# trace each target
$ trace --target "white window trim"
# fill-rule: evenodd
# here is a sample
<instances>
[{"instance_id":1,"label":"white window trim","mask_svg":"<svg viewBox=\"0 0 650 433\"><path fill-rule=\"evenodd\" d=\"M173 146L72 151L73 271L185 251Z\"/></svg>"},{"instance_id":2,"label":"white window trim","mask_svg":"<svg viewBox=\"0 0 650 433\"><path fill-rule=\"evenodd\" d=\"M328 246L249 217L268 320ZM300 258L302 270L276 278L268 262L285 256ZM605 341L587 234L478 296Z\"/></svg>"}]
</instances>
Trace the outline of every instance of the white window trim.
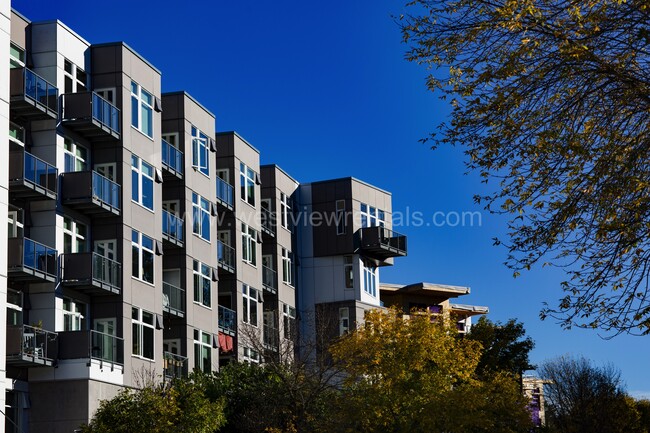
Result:
<instances>
[{"instance_id":1,"label":"white window trim","mask_svg":"<svg viewBox=\"0 0 650 433\"><path fill-rule=\"evenodd\" d=\"M156 355L155 346L155 314L146 310L136 307L132 307L132 325L136 325L140 327L139 340L139 344L142 354L138 354L132 353L132 356L138 358L152 361L155 360L155 353ZM151 358L144 356L144 328L148 328L153 331L153 335L152 344L153 344L152 351L153 357ZM143 315L145 312L152 315L152 324L149 324L143 321ZM138 319L133 319L133 310L138 310ZM132 334L132 346L135 338Z\"/></svg>"},{"instance_id":2,"label":"white window trim","mask_svg":"<svg viewBox=\"0 0 650 433\"><path fill-rule=\"evenodd\" d=\"M281 226L288 231L292 230L289 224L290 221L291 205L289 196L281 192L280 194L281 220Z\"/></svg>"},{"instance_id":3,"label":"white window trim","mask_svg":"<svg viewBox=\"0 0 650 433\"><path fill-rule=\"evenodd\" d=\"M69 78L72 83L72 88L70 93L74 93L79 92L80 83L83 90L80 90L84 92L88 90L87 81L88 79L86 72L76 64L70 60L64 57L64 66L63 71L64 77L64 93L65 91L65 78ZM82 82L78 79L77 74L78 70L79 70L86 75L86 82ZM71 72L65 71L65 61L71 64Z\"/></svg>"},{"instance_id":4,"label":"white window trim","mask_svg":"<svg viewBox=\"0 0 650 433\"><path fill-rule=\"evenodd\" d=\"M154 98L153 93L146 90L135 81L131 81L131 101L133 101L134 96L137 100L137 108L138 126L133 125L132 119L130 123L132 128L138 131L145 136L152 140L153 140L154 124L154 113L155 111L153 106ZM151 136L144 132L142 126L142 109L141 111L143 105L151 110ZM148 104L142 97L143 92L147 93L151 98L152 103ZM137 93L133 93L133 85L137 86ZM135 108L132 102L131 111ZM133 114L131 112L131 117Z\"/></svg>"},{"instance_id":5,"label":"white window trim","mask_svg":"<svg viewBox=\"0 0 650 433\"><path fill-rule=\"evenodd\" d=\"M251 227L243 223L242 224L242 260L246 263L256 268L257 259L256 261L257 251L257 232Z\"/></svg>"},{"instance_id":6,"label":"white window trim","mask_svg":"<svg viewBox=\"0 0 650 433\"><path fill-rule=\"evenodd\" d=\"M87 252L88 250L88 225L84 223L78 221L70 217L63 215L63 226L62 230L64 238L64 247L65 245L65 235L69 236L71 240L71 248L70 253ZM77 233L78 226L82 226L85 227L86 236L82 236ZM79 240L84 246L83 251L76 247L79 245ZM66 229L66 220L70 222L70 229Z\"/></svg>"},{"instance_id":7,"label":"white window trim","mask_svg":"<svg viewBox=\"0 0 650 433\"><path fill-rule=\"evenodd\" d=\"M240 192L242 187L243 187L245 193L241 195L241 200L253 207L255 207L255 184L256 186L255 177L255 173L252 169L242 162L240 162ZM248 194L250 184L252 187L252 195L250 198ZM252 198L252 203L248 200Z\"/></svg>"},{"instance_id":8,"label":"white window trim","mask_svg":"<svg viewBox=\"0 0 650 433\"><path fill-rule=\"evenodd\" d=\"M245 306L241 311L246 313L243 315L242 322L250 325L256 328L259 327L260 322L259 305L258 294L258 290L246 284L242 284L242 296L243 302ZM254 303L255 309L255 319L256 323L251 323L251 312L252 310L251 305ZM251 295L251 290L255 291L255 295Z\"/></svg>"},{"instance_id":9,"label":"white window trim","mask_svg":"<svg viewBox=\"0 0 650 433\"><path fill-rule=\"evenodd\" d=\"M339 336L346 334L350 330L349 307L340 307L339 310Z\"/></svg>"},{"instance_id":10,"label":"white window trim","mask_svg":"<svg viewBox=\"0 0 650 433\"><path fill-rule=\"evenodd\" d=\"M386 212L376 207L370 206L365 203L360 203L360 225L362 228L373 227L377 226L384 227L385 225L385 216ZM380 218L381 215L384 218Z\"/></svg>"},{"instance_id":11,"label":"white window trim","mask_svg":"<svg viewBox=\"0 0 650 433\"><path fill-rule=\"evenodd\" d=\"M283 336L286 340L295 337L290 334L291 330L287 328L287 324L291 325L293 320L294 331L295 333L296 319L296 311L295 307L291 307L290 305L283 303L283 308L282 312L283 318Z\"/></svg>"},{"instance_id":12,"label":"white window trim","mask_svg":"<svg viewBox=\"0 0 650 433\"><path fill-rule=\"evenodd\" d=\"M363 282L364 286L364 292L369 295L376 299L377 295L377 267L371 266L367 266L367 264L363 264L363 272L364 278Z\"/></svg>"},{"instance_id":13,"label":"white window trim","mask_svg":"<svg viewBox=\"0 0 650 433\"><path fill-rule=\"evenodd\" d=\"M198 172L209 178L210 173L210 150L208 146L208 137L196 127L192 125L191 129L192 141L192 167ZM205 166L201 165L201 156L203 153L205 157Z\"/></svg>"},{"instance_id":14,"label":"white window trim","mask_svg":"<svg viewBox=\"0 0 650 433\"><path fill-rule=\"evenodd\" d=\"M93 90L96 93L111 104L116 105L115 97L116 95L116 88L114 87L111 87L107 88L97 88ZM111 96L108 95L110 94Z\"/></svg>"},{"instance_id":15,"label":"white window trim","mask_svg":"<svg viewBox=\"0 0 650 433\"><path fill-rule=\"evenodd\" d=\"M180 147L179 138L179 134L178 132L174 132L172 133L163 133L161 136L162 140L164 140L168 143L173 147L177 149L181 148Z\"/></svg>"},{"instance_id":16,"label":"white window trim","mask_svg":"<svg viewBox=\"0 0 650 433\"><path fill-rule=\"evenodd\" d=\"M260 356L259 352L258 352L253 349L248 347L244 347L243 350L243 361L246 362L258 364L260 363Z\"/></svg>"},{"instance_id":17,"label":"white window trim","mask_svg":"<svg viewBox=\"0 0 650 433\"><path fill-rule=\"evenodd\" d=\"M131 201L137 204L143 208L148 210L154 213L155 203L155 169L153 166L137 156L132 153L131 171L137 173L138 179L138 199L137 201L133 199L133 192L131 195ZM152 207L150 208L146 206L143 202L143 177L150 179L152 183ZM151 176L145 173L145 172L142 168L144 164L151 168ZM134 159L137 159L137 166L134 166ZM133 190L133 184L132 187Z\"/></svg>"},{"instance_id":18,"label":"white window trim","mask_svg":"<svg viewBox=\"0 0 650 433\"><path fill-rule=\"evenodd\" d=\"M192 191L192 216L193 220L192 229L193 234L197 236L205 241L209 243L211 242L211 232L209 229L207 240L203 235L203 213L207 214L209 222L211 221L210 202L202 196ZM196 222L195 217L198 209L198 233L195 229Z\"/></svg>"},{"instance_id":19,"label":"white window trim","mask_svg":"<svg viewBox=\"0 0 650 433\"><path fill-rule=\"evenodd\" d=\"M210 371L212 371L212 346L211 342L207 343L203 341L203 336L208 336L208 339L212 340L212 335L209 333L199 329L195 328L193 333L194 351L195 358L194 363L194 368L197 368L197 364L202 365L202 362L199 363L199 358L196 357L196 348L198 345L201 350L207 348L210 360ZM198 341L196 336L198 332ZM202 371L203 371L203 368L198 368Z\"/></svg>"},{"instance_id":20,"label":"white window trim","mask_svg":"<svg viewBox=\"0 0 650 433\"><path fill-rule=\"evenodd\" d=\"M212 291L211 270L210 266L197 260L193 260L193 278L192 282L194 291L192 299L194 304L199 305L203 307L208 309L212 309L211 304L212 306ZM207 280L210 286L210 290L208 302L209 306L204 303L205 300L203 294L203 279ZM197 295L197 291L195 286L197 277L198 277L200 284L201 282L199 289L200 299L196 299ZM207 274L203 273L205 267Z\"/></svg>"},{"instance_id":21,"label":"white window trim","mask_svg":"<svg viewBox=\"0 0 650 433\"><path fill-rule=\"evenodd\" d=\"M86 171L88 170L89 164L88 158L89 152L87 147L81 145L71 138L65 135L64 140L63 152L64 156L64 170L65 168L66 156L70 158L74 161L74 166L71 172ZM85 159L78 156L77 152L79 147L84 150L86 155ZM77 165L78 161L82 163L82 169L77 171ZM66 149L66 143L70 143L71 150Z\"/></svg>"},{"instance_id":22,"label":"white window trim","mask_svg":"<svg viewBox=\"0 0 650 433\"><path fill-rule=\"evenodd\" d=\"M146 284L155 285L155 250L154 252L155 244L155 240L152 238L142 233L132 229L132 247L136 247L138 250L138 276L133 275L133 269L132 272L132 278L136 279ZM144 259L144 252L146 251L152 255L152 264L153 268L152 277L153 281L150 282L143 279L144 275L143 265ZM151 241L152 247L151 249L144 246L143 242L143 238L147 238ZM133 234L137 234L138 238L137 242L133 240Z\"/></svg>"},{"instance_id":23,"label":"white window trim","mask_svg":"<svg viewBox=\"0 0 650 433\"><path fill-rule=\"evenodd\" d=\"M68 331L76 331L85 329L84 322L86 318L87 312L87 304L83 302L67 297L63 297L62 307L63 319L63 330L66 331L65 327L66 317L71 317L72 328L67 330ZM66 310L65 305L66 300L69 301L71 310ZM81 312L77 312L77 307L83 307L80 308ZM73 326L78 322L78 327Z\"/></svg>"},{"instance_id":24,"label":"white window trim","mask_svg":"<svg viewBox=\"0 0 650 433\"><path fill-rule=\"evenodd\" d=\"M287 249L283 248L281 249L282 257L282 282L292 287L294 283L293 278L294 280L293 263L293 256L292 252Z\"/></svg>"}]
</instances>

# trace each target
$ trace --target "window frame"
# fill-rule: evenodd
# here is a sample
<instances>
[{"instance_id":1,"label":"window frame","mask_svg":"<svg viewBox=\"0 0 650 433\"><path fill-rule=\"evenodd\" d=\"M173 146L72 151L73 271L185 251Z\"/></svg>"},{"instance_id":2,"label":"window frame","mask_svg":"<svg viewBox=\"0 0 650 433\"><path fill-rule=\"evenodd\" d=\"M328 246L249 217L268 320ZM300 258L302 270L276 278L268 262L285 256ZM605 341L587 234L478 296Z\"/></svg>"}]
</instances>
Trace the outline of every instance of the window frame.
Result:
<instances>
[{"instance_id":1,"label":"window frame","mask_svg":"<svg viewBox=\"0 0 650 433\"><path fill-rule=\"evenodd\" d=\"M280 205L281 213L280 211L281 226L291 232L291 228L289 215L291 211L291 201L289 196L281 192L280 195Z\"/></svg>"},{"instance_id":2,"label":"window frame","mask_svg":"<svg viewBox=\"0 0 650 433\"><path fill-rule=\"evenodd\" d=\"M155 167L134 154L132 154L131 159L132 188L131 201L153 212L155 203ZM151 185L151 207L147 206L144 200L145 196L143 187ZM146 173L145 169L148 169L151 173L150 175ZM137 200L133 197L136 196Z\"/></svg>"},{"instance_id":3,"label":"window frame","mask_svg":"<svg viewBox=\"0 0 650 433\"><path fill-rule=\"evenodd\" d=\"M80 144L68 136L64 136L63 154L64 154L64 172L76 172L87 171L90 165L88 155L89 155L88 148ZM73 170L68 170L68 161L74 164ZM81 157L77 153L82 149L85 156ZM66 148L70 146L70 149ZM80 169L78 166L80 163Z\"/></svg>"},{"instance_id":4,"label":"window frame","mask_svg":"<svg viewBox=\"0 0 650 433\"><path fill-rule=\"evenodd\" d=\"M258 290L246 284L242 284L242 298L243 302L242 315L242 322L250 325L256 328L259 326L260 319L259 308L260 303L258 298L259 294ZM254 312L254 314L250 313Z\"/></svg>"},{"instance_id":5,"label":"window frame","mask_svg":"<svg viewBox=\"0 0 650 433\"><path fill-rule=\"evenodd\" d=\"M142 309L138 307L132 306L132 313L131 317L132 323L132 356L152 361L155 360L155 314L146 310ZM145 335L145 331L151 335L151 350L150 348L151 357L147 356L145 349L146 340ZM151 322L149 324L145 319L145 314L151 318Z\"/></svg>"},{"instance_id":6,"label":"window frame","mask_svg":"<svg viewBox=\"0 0 650 433\"><path fill-rule=\"evenodd\" d=\"M339 315L338 319L339 325L339 336L342 336L346 334L350 331L350 317L349 313L350 307L339 307Z\"/></svg>"},{"instance_id":7,"label":"window frame","mask_svg":"<svg viewBox=\"0 0 650 433\"><path fill-rule=\"evenodd\" d=\"M261 360L260 353L257 351L253 349L248 347L244 347L243 350L243 361L246 362L252 363L259 364Z\"/></svg>"},{"instance_id":8,"label":"window frame","mask_svg":"<svg viewBox=\"0 0 650 433\"><path fill-rule=\"evenodd\" d=\"M374 227L378 226L381 227L385 227L385 211L373 206L371 206L365 203L361 202L360 205L360 215L361 219L360 223L362 228Z\"/></svg>"},{"instance_id":9,"label":"window frame","mask_svg":"<svg viewBox=\"0 0 650 433\"><path fill-rule=\"evenodd\" d=\"M146 136L153 140L154 130L154 94L146 90L136 82L132 80L131 83L131 126ZM150 125L148 125L150 134L143 128L143 114L144 110L149 112ZM145 101L147 95L150 102Z\"/></svg>"},{"instance_id":10,"label":"window frame","mask_svg":"<svg viewBox=\"0 0 650 433\"><path fill-rule=\"evenodd\" d=\"M85 330L87 327L87 311L88 304L69 297L63 297L62 300L63 327L63 331L76 331ZM69 309L66 308L66 300L68 303ZM67 317L69 320L70 326L66 326L68 325Z\"/></svg>"},{"instance_id":11,"label":"window frame","mask_svg":"<svg viewBox=\"0 0 650 433\"><path fill-rule=\"evenodd\" d=\"M10 54L9 58L10 62L10 69L17 68L21 68L25 67L26 51L25 49L10 41ZM19 54L19 58L15 57L12 52L12 48Z\"/></svg>"},{"instance_id":12,"label":"window frame","mask_svg":"<svg viewBox=\"0 0 650 433\"><path fill-rule=\"evenodd\" d=\"M194 346L194 369L197 369L205 373L210 373L212 370L212 334L211 334L200 329L194 328L193 336ZM205 371L205 362L203 358L204 350L207 352L207 362L209 365L209 371ZM208 342L204 341L207 336ZM204 362L199 363L199 359Z\"/></svg>"},{"instance_id":13,"label":"window frame","mask_svg":"<svg viewBox=\"0 0 650 433\"><path fill-rule=\"evenodd\" d=\"M241 200L254 207L255 205L255 195L256 177L256 173L249 167L244 163L240 161L240 195Z\"/></svg>"},{"instance_id":14,"label":"window frame","mask_svg":"<svg viewBox=\"0 0 650 433\"><path fill-rule=\"evenodd\" d=\"M349 255L346 256L344 256L344 269L345 289L354 289L354 257Z\"/></svg>"},{"instance_id":15,"label":"window frame","mask_svg":"<svg viewBox=\"0 0 650 433\"><path fill-rule=\"evenodd\" d=\"M80 68L77 64L66 58L64 58L64 66L63 70L64 80L64 93L71 93L84 92L88 90L88 76L84 69ZM79 74L83 74L83 79L80 79ZM68 71L68 65L70 65L70 69Z\"/></svg>"},{"instance_id":16,"label":"window frame","mask_svg":"<svg viewBox=\"0 0 650 433\"><path fill-rule=\"evenodd\" d=\"M257 245L257 231L249 225L243 223L241 224L242 238L242 261L252 266L256 267Z\"/></svg>"},{"instance_id":17,"label":"window frame","mask_svg":"<svg viewBox=\"0 0 650 433\"><path fill-rule=\"evenodd\" d=\"M155 280L155 240L152 238L142 233L132 229L132 237L131 241L132 249L132 277L146 283L153 285ZM151 281L145 278L147 274L145 270L145 264L146 256L151 255ZM136 257L137 255L137 273L134 265ZM152 246L149 247L145 245L145 241Z\"/></svg>"},{"instance_id":18,"label":"window frame","mask_svg":"<svg viewBox=\"0 0 650 433\"><path fill-rule=\"evenodd\" d=\"M289 250L285 248L281 248L282 264L282 282L292 287L294 283L293 260L293 253Z\"/></svg>"},{"instance_id":19,"label":"window frame","mask_svg":"<svg viewBox=\"0 0 650 433\"><path fill-rule=\"evenodd\" d=\"M89 244L88 225L66 215L63 215L63 225L62 229L63 237L63 253L83 253L89 251ZM66 248L66 237L69 237L70 241L70 249ZM84 227L85 234L81 235L79 233L79 227ZM68 220L70 224L70 228L66 227ZM84 247L79 248L80 244Z\"/></svg>"},{"instance_id":20,"label":"window frame","mask_svg":"<svg viewBox=\"0 0 650 433\"><path fill-rule=\"evenodd\" d=\"M193 217L192 229L193 233L207 242L211 241L211 202L196 192L192 192L192 219ZM207 231L206 233L205 220L207 217Z\"/></svg>"},{"instance_id":21,"label":"window frame","mask_svg":"<svg viewBox=\"0 0 650 433\"><path fill-rule=\"evenodd\" d=\"M295 307L293 307L283 302L283 308L282 312L283 320L283 335L285 339L291 340L295 339L297 330L296 327L296 311Z\"/></svg>"},{"instance_id":22,"label":"window frame","mask_svg":"<svg viewBox=\"0 0 650 433\"><path fill-rule=\"evenodd\" d=\"M374 298L377 298L377 267L363 263L364 287L364 292Z\"/></svg>"},{"instance_id":23,"label":"window frame","mask_svg":"<svg viewBox=\"0 0 650 433\"><path fill-rule=\"evenodd\" d=\"M192 168L208 177L210 176L210 152L208 140L208 136L192 124L191 128L192 144ZM201 157L205 158L205 165L202 164Z\"/></svg>"},{"instance_id":24,"label":"window frame","mask_svg":"<svg viewBox=\"0 0 650 433\"><path fill-rule=\"evenodd\" d=\"M212 268L208 265L198 260L193 260L193 268L192 272L193 278L193 287L194 291L193 298L193 302L198 305L211 309L212 282L211 279ZM205 286L206 280L208 289L207 298L207 304L206 299Z\"/></svg>"}]
</instances>

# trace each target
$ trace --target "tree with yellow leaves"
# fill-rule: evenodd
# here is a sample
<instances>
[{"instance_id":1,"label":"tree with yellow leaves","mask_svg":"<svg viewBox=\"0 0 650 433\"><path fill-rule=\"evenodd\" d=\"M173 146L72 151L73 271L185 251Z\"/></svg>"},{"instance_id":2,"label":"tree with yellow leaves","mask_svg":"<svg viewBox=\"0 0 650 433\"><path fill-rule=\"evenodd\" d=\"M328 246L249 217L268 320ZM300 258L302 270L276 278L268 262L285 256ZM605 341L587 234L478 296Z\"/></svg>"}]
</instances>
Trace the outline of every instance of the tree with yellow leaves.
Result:
<instances>
[{"instance_id":1,"label":"tree with yellow leaves","mask_svg":"<svg viewBox=\"0 0 650 433\"><path fill-rule=\"evenodd\" d=\"M484 380L478 380L476 372L481 353L481 343L467 339L457 338L455 329L425 313L412 315L406 319L396 309L368 311L362 325L329 348L335 363L339 362L345 372L342 378L339 415L331 429L336 431L391 432L426 432L465 433L482 432L505 433L528 432L531 426L530 415L526 409L527 402L521 393L517 380L506 373L497 373Z\"/></svg>"},{"instance_id":2,"label":"tree with yellow leaves","mask_svg":"<svg viewBox=\"0 0 650 433\"><path fill-rule=\"evenodd\" d=\"M434 70L426 84L452 103L451 119L440 126L440 133L431 137L437 145L443 143L463 146L467 155L467 166L496 185L491 192L474 198L491 211L510 215L507 264L517 273L539 263L565 268L564 297L541 311L542 317L555 317L564 327L579 326L595 328L615 333L626 332L645 334L650 332L650 71L650 5L647 1L595 0L581 1L559 0L417 0L410 3L412 14L398 17L404 40L409 46L406 57Z\"/></svg>"}]
</instances>

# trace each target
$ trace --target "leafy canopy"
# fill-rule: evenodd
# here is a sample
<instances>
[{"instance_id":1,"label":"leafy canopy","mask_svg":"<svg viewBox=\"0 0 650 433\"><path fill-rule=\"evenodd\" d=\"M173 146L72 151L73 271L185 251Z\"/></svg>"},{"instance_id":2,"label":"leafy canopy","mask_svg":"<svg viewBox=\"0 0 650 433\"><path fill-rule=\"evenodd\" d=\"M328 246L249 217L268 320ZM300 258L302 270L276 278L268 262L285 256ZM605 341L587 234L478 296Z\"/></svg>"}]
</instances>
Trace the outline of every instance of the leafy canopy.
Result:
<instances>
[{"instance_id":1,"label":"leafy canopy","mask_svg":"<svg viewBox=\"0 0 650 433\"><path fill-rule=\"evenodd\" d=\"M579 2L564 0L417 0L408 4L417 12L399 18L404 40L409 46L406 58L436 70L427 80L428 88L450 99L453 108L451 120L441 125L439 133L428 137L440 142L463 146L468 157L467 168L478 171L485 180L497 180L496 188L474 199L493 212L510 214L507 264L517 274L539 262L565 268L564 297L555 305L547 305L540 315L555 318L565 327L577 325L614 332L650 333L650 302L648 288L650 268L650 85L650 4L646 1L594 0Z\"/></svg>"}]
</instances>

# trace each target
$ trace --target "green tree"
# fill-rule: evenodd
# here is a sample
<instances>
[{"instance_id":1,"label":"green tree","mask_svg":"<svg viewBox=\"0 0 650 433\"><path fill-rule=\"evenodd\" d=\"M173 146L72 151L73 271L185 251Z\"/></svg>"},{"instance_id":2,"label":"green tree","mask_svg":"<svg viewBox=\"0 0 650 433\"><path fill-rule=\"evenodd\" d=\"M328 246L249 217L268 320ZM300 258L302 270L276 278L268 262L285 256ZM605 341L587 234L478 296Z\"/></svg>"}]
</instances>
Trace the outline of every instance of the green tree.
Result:
<instances>
[{"instance_id":1,"label":"green tree","mask_svg":"<svg viewBox=\"0 0 650 433\"><path fill-rule=\"evenodd\" d=\"M530 363L529 354L534 347L534 341L528 337L522 323L512 319L508 320L505 324L490 321L487 317L483 316L473 326L465 338L481 343L483 349L478 366L478 371L482 374L490 374L500 371L505 371L517 376L528 370L536 368Z\"/></svg>"},{"instance_id":2,"label":"green tree","mask_svg":"<svg viewBox=\"0 0 650 433\"><path fill-rule=\"evenodd\" d=\"M531 425L530 416L516 379L504 372L479 381L475 374L482 348L476 341L456 338L450 327L424 313L414 315L405 320L396 309L385 311L378 310L367 312L362 326L330 347L334 360L341 363L345 373L342 377L342 387L336 419L332 420L331 431L396 432L505 432L528 432Z\"/></svg>"},{"instance_id":3,"label":"green tree","mask_svg":"<svg viewBox=\"0 0 650 433\"><path fill-rule=\"evenodd\" d=\"M510 214L507 264L517 273L538 263L558 265L566 271L565 295L557 305L546 305L541 316L557 318L564 327L583 326L618 332L650 333L650 299L647 282L650 275L650 145L650 29L650 7L646 1L590 0L585 2L528 0L416 0L410 3L412 14L399 17L404 40L409 46L406 58L436 70L427 80L428 87L450 101L453 114L431 138L436 142L463 145L469 169L478 171L485 181L496 181L496 186L474 199L491 211Z\"/></svg>"},{"instance_id":4,"label":"green tree","mask_svg":"<svg viewBox=\"0 0 650 433\"><path fill-rule=\"evenodd\" d=\"M225 421L223 412L224 404L222 400L210 401L205 394L206 388L205 378L200 374L194 374L188 379L177 379L169 385L149 385L139 389L124 388L112 399L102 401L89 424L81 427L82 433L121 433L142 432L165 433L185 432L200 433L211 433L217 430Z\"/></svg>"},{"instance_id":5,"label":"green tree","mask_svg":"<svg viewBox=\"0 0 650 433\"><path fill-rule=\"evenodd\" d=\"M540 370L540 376L550 381L545 387L546 413L547 428L550 433L576 433L591 432L614 433L641 433L645 432L640 423L640 416L635 406L636 402L625 393L619 371L612 366L596 367L584 358L575 358L561 357L544 363Z\"/></svg>"}]
</instances>

